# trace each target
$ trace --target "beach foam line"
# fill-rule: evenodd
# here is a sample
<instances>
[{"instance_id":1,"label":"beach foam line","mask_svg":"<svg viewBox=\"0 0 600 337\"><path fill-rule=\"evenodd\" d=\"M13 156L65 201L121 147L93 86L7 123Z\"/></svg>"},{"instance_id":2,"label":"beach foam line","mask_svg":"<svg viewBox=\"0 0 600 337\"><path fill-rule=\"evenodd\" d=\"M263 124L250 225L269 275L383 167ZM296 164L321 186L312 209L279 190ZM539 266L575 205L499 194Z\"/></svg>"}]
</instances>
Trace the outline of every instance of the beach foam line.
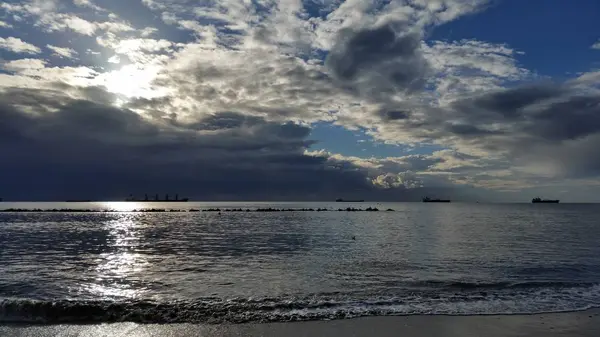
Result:
<instances>
[{"instance_id":1,"label":"beach foam line","mask_svg":"<svg viewBox=\"0 0 600 337\"><path fill-rule=\"evenodd\" d=\"M0 323L54 324L65 323L103 323L126 322L149 323L224 323L279 322L340 319L370 316L425 315L470 315L529 314L588 310L600 306L600 287L597 283L578 286L552 283L536 287L530 283L490 291L488 286L486 293L458 292L431 289L424 293L409 292L401 296L390 296L366 297L349 294L317 294L305 297L286 296L270 298L236 298L232 299L202 298L191 301L154 302L150 301L111 301L57 300L44 301L28 299L8 298L0 299Z\"/></svg>"}]
</instances>

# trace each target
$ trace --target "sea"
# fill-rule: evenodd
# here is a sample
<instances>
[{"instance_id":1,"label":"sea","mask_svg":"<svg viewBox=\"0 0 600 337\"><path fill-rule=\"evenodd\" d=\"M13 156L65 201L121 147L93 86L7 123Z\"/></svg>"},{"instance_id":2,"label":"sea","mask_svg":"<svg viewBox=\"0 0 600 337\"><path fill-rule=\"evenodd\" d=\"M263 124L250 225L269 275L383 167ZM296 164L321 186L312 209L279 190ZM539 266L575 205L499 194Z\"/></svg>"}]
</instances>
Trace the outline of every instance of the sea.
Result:
<instances>
[{"instance_id":1,"label":"sea","mask_svg":"<svg viewBox=\"0 0 600 337\"><path fill-rule=\"evenodd\" d=\"M16 203L2 202L0 216L0 322L24 324L127 322L152 323L231 323L345 319L364 316L526 314L584 310L600 306L600 204L360 203L250 203L246 202L202 203L87 202L73 203Z\"/></svg>"}]
</instances>

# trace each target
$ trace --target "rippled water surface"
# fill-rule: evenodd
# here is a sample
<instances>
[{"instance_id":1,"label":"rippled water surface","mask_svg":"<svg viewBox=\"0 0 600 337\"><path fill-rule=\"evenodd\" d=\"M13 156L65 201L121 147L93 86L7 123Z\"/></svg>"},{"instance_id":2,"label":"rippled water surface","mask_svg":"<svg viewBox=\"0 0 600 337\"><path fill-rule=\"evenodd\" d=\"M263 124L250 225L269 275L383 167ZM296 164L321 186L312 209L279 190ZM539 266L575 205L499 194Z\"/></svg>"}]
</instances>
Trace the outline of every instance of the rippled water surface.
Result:
<instances>
[{"instance_id":1,"label":"rippled water surface","mask_svg":"<svg viewBox=\"0 0 600 337\"><path fill-rule=\"evenodd\" d=\"M583 309L600 305L600 206L559 204L433 204L411 203L384 204L304 203L178 203L160 204L106 203L22 204L0 203L0 208L74 208L115 209L121 212L4 212L0 214L0 321L23 322L67 322L110 321L167 322L277 321L340 318L366 315L526 313ZM267 208L327 208L376 206L381 209L394 208L393 212L224 212L229 208ZM223 208L223 212L177 212L151 213L129 212L144 207L187 209Z\"/></svg>"}]
</instances>

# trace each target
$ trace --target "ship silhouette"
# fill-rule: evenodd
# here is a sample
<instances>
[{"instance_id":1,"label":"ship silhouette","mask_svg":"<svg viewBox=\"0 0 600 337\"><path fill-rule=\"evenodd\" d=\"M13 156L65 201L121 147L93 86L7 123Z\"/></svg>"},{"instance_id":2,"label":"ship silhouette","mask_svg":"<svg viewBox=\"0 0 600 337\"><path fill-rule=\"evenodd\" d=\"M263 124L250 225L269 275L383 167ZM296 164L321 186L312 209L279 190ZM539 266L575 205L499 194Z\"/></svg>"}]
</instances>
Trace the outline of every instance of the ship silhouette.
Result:
<instances>
[{"instance_id":1,"label":"ship silhouette","mask_svg":"<svg viewBox=\"0 0 600 337\"><path fill-rule=\"evenodd\" d=\"M129 197L125 199L125 201L130 202L188 202L190 198L179 198L178 194L175 195L175 199L171 199L169 198L169 194L166 194L164 199L160 199L158 194L156 194L154 198L149 198L147 194L144 195L146 196L142 199L135 198L131 193Z\"/></svg>"},{"instance_id":2,"label":"ship silhouette","mask_svg":"<svg viewBox=\"0 0 600 337\"><path fill-rule=\"evenodd\" d=\"M542 199L539 197L537 197L532 199L532 203L559 203L560 200Z\"/></svg>"},{"instance_id":3,"label":"ship silhouette","mask_svg":"<svg viewBox=\"0 0 600 337\"><path fill-rule=\"evenodd\" d=\"M354 200L350 199L345 199L339 198L334 201L339 202L364 202L364 200L362 199L358 199Z\"/></svg>"},{"instance_id":4,"label":"ship silhouette","mask_svg":"<svg viewBox=\"0 0 600 337\"><path fill-rule=\"evenodd\" d=\"M422 202L440 203L448 203L452 201L448 199L433 199L428 197L424 197L423 199L422 197Z\"/></svg>"}]
</instances>

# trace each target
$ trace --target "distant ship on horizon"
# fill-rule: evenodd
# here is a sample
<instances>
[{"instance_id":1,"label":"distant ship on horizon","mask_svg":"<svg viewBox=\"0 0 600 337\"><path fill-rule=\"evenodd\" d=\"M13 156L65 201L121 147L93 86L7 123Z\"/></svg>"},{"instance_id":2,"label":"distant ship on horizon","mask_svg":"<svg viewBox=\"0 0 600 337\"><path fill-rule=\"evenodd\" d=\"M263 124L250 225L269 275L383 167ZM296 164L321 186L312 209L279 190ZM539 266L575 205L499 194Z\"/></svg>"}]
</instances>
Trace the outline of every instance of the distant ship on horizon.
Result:
<instances>
[{"instance_id":1,"label":"distant ship on horizon","mask_svg":"<svg viewBox=\"0 0 600 337\"><path fill-rule=\"evenodd\" d=\"M532 199L532 203L559 203L560 201L560 200L542 199L539 197L537 197Z\"/></svg>"},{"instance_id":2,"label":"distant ship on horizon","mask_svg":"<svg viewBox=\"0 0 600 337\"><path fill-rule=\"evenodd\" d=\"M428 197L424 197L423 199L422 197L422 202L440 203L449 203L452 201L448 199L432 199Z\"/></svg>"},{"instance_id":3,"label":"distant ship on horizon","mask_svg":"<svg viewBox=\"0 0 600 337\"><path fill-rule=\"evenodd\" d=\"M156 194L154 199L150 199L146 193L144 199L138 199L131 195L127 198L124 200L127 202L188 202L190 198L181 198L180 200L178 194L175 195L175 199L170 199L168 194L166 194L164 199L160 199L158 195L159 194Z\"/></svg>"},{"instance_id":4,"label":"distant ship on horizon","mask_svg":"<svg viewBox=\"0 0 600 337\"><path fill-rule=\"evenodd\" d=\"M364 200L362 199L358 199L354 200L350 199L345 200L347 199L338 198L337 200L336 198L336 202L364 202Z\"/></svg>"}]
</instances>

